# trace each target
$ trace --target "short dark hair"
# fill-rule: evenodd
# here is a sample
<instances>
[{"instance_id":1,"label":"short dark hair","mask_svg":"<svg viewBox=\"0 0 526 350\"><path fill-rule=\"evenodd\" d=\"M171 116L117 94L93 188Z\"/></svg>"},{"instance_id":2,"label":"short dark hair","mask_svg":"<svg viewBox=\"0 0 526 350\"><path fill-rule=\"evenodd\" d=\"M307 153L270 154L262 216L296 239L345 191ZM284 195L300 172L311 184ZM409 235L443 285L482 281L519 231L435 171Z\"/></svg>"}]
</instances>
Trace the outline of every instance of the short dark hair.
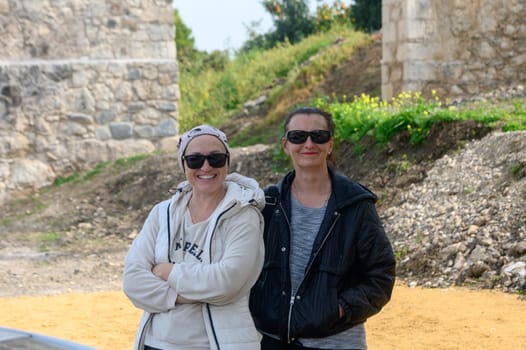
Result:
<instances>
[{"instance_id":1,"label":"short dark hair","mask_svg":"<svg viewBox=\"0 0 526 350\"><path fill-rule=\"evenodd\" d=\"M299 114L305 114L309 115L314 114L322 116L326 121L328 129L332 137L334 134L335 125L332 116L330 113L321 109L313 107L300 107L295 109L288 114L285 119L283 136L285 136L288 130L288 127L293 117Z\"/></svg>"}]
</instances>

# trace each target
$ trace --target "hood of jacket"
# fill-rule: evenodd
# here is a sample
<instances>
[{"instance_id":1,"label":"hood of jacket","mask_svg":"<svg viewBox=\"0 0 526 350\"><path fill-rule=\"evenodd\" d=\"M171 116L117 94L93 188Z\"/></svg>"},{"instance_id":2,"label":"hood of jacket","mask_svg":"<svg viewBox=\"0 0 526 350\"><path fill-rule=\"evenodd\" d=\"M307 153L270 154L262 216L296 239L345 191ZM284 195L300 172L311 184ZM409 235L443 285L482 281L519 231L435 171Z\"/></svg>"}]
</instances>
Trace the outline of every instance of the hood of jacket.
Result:
<instances>
[{"instance_id":1,"label":"hood of jacket","mask_svg":"<svg viewBox=\"0 0 526 350\"><path fill-rule=\"evenodd\" d=\"M377 197L371 190L357 182L353 181L343 174L329 167L329 174L333 188L332 191L332 196L334 196L336 209L348 206L365 199L374 201L376 203ZM290 171L278 184L282 202L287 202L286 198L288 198L292 183L295 177L295 171Z\"/></svg>"},{"instance_id":2,"label":"hood of jacket","mask_svg":"<svg viewBox=\"0 0 526 350\"><path fill-rule=\"evenodd\" d=\"M225 183L227 187L227 191L224 199L222 202L222 207L229 207L236 203L238 203L241 207L247 205L252 205L261 210L265 205L265 194L255 179L233 172L226 175ZM189 181L185 180L178 185L175 193L172 198L172 202L175 203L183 198L185 194L186 194L192 190L192 186Z\"/></svg>"}]
</instances>

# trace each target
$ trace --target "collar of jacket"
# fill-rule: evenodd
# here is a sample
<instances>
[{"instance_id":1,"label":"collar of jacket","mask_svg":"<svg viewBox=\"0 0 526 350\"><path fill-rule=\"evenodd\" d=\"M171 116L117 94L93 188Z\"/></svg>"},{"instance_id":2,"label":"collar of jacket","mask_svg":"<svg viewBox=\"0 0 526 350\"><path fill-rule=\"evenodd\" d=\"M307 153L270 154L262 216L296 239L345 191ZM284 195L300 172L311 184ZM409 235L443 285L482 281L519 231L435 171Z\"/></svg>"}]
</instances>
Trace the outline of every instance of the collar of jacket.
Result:
<instances>
[{"instance_id":1,"label":"collar of jacket","mask_svg":"<svg viewBox=\"0 0 526 350\"><path fill-rule=\"evenodd\" d=\"M344 174L329 167L328 166L329 176L330 176L333 190L330 201L334 203L337 209L342 208L363 200L371 200L376 203L377 197L371 190L359 183L351 179ZM295 176L295 171L293 170L286 174L278 184L280 191L280 201L287 203L290 195L292 182Z\"/></svg>"}]
</instances>

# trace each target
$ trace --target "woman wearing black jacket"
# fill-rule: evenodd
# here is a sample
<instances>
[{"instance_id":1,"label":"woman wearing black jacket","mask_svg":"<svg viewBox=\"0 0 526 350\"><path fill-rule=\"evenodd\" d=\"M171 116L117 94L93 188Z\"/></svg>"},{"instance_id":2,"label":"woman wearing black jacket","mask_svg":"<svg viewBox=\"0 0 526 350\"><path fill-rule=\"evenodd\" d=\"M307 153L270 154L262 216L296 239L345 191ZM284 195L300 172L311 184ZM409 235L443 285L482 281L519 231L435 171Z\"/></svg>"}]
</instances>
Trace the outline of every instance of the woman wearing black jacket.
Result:
<instances>
[{"instance_id":1,"label":"woman wearing black jacket","mask_svg":"<svg viewBox=\"0 0 526 350\"><path fill-rule=\"evenodd\" d=\"M366 188L332 169L328 163L334 143L334 124L330 114L320 109L305 107L294 110L287 116L282 144L285 153L291 158L294 169L283 178L277 186L269 186L266 190L267 203L264 211L265 221L265 260L263 270L251 292L250 307L257 327L263 335L262 350L301 349L367 349L364 323L367 318L379 312L390 299L395 279L395 260L391 245L386 235L375 208L376 196Z\"/></svg>"}]
</instances>

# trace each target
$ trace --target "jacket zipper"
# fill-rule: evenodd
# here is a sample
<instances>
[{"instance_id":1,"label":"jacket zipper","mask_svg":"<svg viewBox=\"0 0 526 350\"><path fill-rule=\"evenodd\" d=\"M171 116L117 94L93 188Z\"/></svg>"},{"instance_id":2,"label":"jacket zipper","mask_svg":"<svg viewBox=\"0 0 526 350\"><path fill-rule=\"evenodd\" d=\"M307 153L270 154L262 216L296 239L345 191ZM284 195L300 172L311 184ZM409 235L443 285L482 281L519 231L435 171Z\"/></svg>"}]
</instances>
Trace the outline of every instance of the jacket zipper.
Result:
<instances>
[{"instance_id":1,"label":"jacket zipper","mask_svg":"<svg viewBox=\"0 0 526 350\"><path fill-rule=\"evenodd\" d=\"M212 238L216 231L216 228L221 217L227 212L233 208L236 205L235 202L232 206L224 210L217 218L215 222L214 228L213 228L211 237L210 238L209 256L209 260L211 263L212 251ZM210 306L207 302L206 306L209 319L214 339L215 342L218 350L220 350L220 345L215 330L214 323L212 319L212 314L210 308Z\"/></svg>"},{"instance_id":2,"label":"jacket zipper","mask_svg":"<svg viewBox=\"0 0 526 350\"><path fill-rule=\"evenodd\" d=\"M311 269L314 261L326 242L329 236L332 232L340 216L340 212L335 212L334 215L336 216L316 252L314 252L313 256L310 262L305 271L304 276L298 285L296 292L296 294L292 295L292 289L291 292L291 296L289 304L289 308L287 330L287 341L290 345L291 341L290 333L291 325L292 308L293 308L295 301L297 297L297 293L300 289L300 288ZM286 215L284 215L286 219L287 223L289 227L289 232L291 232L291 226L289 221ZM289 247L289 252L288 250L289 258L289 272L290 270L290 244ZM290 243L290 237L289 240Z\"/></svg>"},{"instance_id":3,"label":"jacket zipper","mask_svg":"<svg viewBox=\"0 0 526 350\"><path fill-rule=\"evenodd\" d=\"M145 336L146 335L145 332L146 329L152 321L154 315L150 313L148 316L147 320L145 322L140 334L138 343L137 345L138 349L142 349L144 348Z\"/></svg>"},{"instance_id":4,"label":"jacket zipper","mask_svg":"<svg viewBox=\"0 0 526 350\"><path fill-rule=\"evenodd\" d=\"M290 332L291 314L295 296L293 295L292 294L292 289L291 291L290 290L291 294L289 305L288 317L287 322L287 343L291 344L290 343ZM289 272L290 270L290 233L292 229L291 226L290 221L285 211L281 202L280 200L279 205L280 207L284 217L289 229L289 250L287 253L289 257Z\"/></svg>"}]
</instances>

